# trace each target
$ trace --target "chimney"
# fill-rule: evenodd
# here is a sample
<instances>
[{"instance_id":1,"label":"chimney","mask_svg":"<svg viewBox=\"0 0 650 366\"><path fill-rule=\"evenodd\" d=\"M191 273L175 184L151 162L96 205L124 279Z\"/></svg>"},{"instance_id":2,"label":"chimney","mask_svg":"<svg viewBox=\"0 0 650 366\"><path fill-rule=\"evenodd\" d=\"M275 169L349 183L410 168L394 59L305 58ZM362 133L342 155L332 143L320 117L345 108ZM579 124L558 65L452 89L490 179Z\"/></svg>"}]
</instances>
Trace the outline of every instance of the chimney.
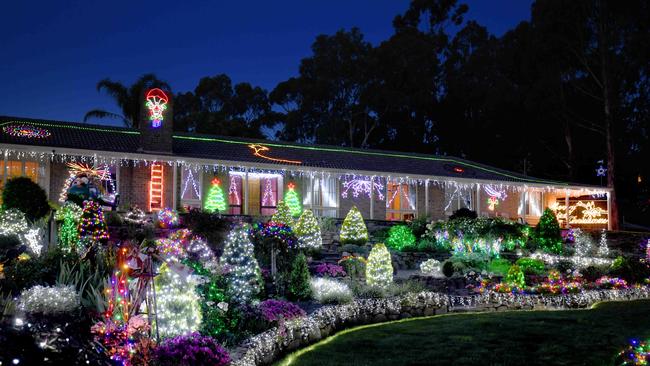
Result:
<instances>
[{"instance_id":1,"label":"chimney","mask_svg":"<svg viewBox=\"0 0 650 366\"><path fill-rule=\"evenodd\" d=\"M140 133L140 152L172 154L173 119L173 95L170 91L157 88L146 89L141 97L141 108L139 125Z\"/></svg>"}]
</instances>

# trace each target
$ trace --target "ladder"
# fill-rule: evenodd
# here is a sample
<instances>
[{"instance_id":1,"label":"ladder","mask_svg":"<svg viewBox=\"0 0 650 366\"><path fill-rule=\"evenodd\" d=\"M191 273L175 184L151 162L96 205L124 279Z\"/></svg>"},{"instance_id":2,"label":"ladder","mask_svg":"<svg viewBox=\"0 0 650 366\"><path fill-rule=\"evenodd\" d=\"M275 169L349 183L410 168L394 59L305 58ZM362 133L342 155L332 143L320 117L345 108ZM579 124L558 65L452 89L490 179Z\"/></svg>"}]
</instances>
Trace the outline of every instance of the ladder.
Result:
<instances>
[{"instance_id":1,"label":"ladder","mask_svg":"<svg viewBox=\"0 0 650 366\"><path fill-rule=\"evenodd\" d=\"M149 193L149 211L159 210L163 208L163 196L164 184L163 186L164 172L163 165L159 163L155 163L151 165L151 171Z\"/></svg>"}]
</instances>

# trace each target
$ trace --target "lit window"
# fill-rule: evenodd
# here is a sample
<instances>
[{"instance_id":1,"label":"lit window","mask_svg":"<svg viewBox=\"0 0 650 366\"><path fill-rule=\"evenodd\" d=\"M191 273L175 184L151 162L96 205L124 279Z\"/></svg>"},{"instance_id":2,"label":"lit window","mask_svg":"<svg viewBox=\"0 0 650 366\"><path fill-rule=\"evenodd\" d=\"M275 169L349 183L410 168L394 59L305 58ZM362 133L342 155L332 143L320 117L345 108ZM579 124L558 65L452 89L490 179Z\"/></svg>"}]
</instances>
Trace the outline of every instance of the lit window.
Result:
<instances>
[{"instance_id":1,"label":"lit window","mask_svg":"<svg viewBox=\"0 0 650 366\"><path fill-rule=\"evenodd\" d=\"M312 210L316 216L327 217L338 217L338 179L334 178L322 178L311 178L311 187L309 184L305 184L305 189L303 202L303 206Z\"/></svg>"},{"instance_id":2,"label":"lit window","mask_svg":"<svg viewBox=\"0 0 650 366\"><path fill-rule=\"evenodd\" d=\"M274 177L262 177L260 184L260 214L263 216L268 216L273 215L276 211L277 203L278 199L278 178Z\"/></svg>"},{"instance_id":3,"label":"lit window","mask_svg":"<svg viewBox=\"0 0 650 366\"><path fill-rule=\"evenodd\" d=\"M386 219L395 221L410 220L416 217L416 186L414 185L403 183L387 182L386 207Z\"/></svg>"},{"instance_id":4,"label":"lit window","mask_svg":"<svg viewBox=\"0 0 650 366\"><path fill-rule=\"evenodd\" d=\"M181 192L180 196L181 200L181 206L189 208L201 208L202 186L202 172L188 168L182 168L181 173Z\"/></svg>"},{"instance_id":5,"label":"lit window","mask_svg":"<svg viewBox=\"0 0 650 366\"><path fill-rule=\"evenodd\" d=\"M238 215L242 214L242 206L243 198L242 189L243 183L241 175L230 175L229 189L228 193L229 213L234 215Z\"/></svg>"},{"instance_id":6,"label":"lit window","mask_svg":"<svg viewBox=\"0 0 650 366\"><path fill-rule=\"evenodd\" d=\"M462 208L466 208L474 211L474 190L467 188L462 188L457 186L455 187L445 187L445 202L444 211L446 215L451 215L455 211Z\"/></svg>"},{"instance_id":7,"label":"lit window","mask_svg":"<svg viewBox=\"0 0 650 366\"><path fill-rule=\"evenodd\" d=\"M4 161L0 161L0 194L8 179L22 176L26 176L43 187L47 192L48 181L45 172L45 165L41 163L33 161L12 161L10 160L6 162L6 168Z\"/></svg>"},{"instance_id":8,"label":"lit window","mask_svg":"<svg viewBox=\"0 0 650 366\"><path fill-rule=\"evenodd\" d=\"M526 210L525 214L528 216L540 217L542 213L542 192L526 192L526 202L525 206Z\"/></svg>"}]
</instances>

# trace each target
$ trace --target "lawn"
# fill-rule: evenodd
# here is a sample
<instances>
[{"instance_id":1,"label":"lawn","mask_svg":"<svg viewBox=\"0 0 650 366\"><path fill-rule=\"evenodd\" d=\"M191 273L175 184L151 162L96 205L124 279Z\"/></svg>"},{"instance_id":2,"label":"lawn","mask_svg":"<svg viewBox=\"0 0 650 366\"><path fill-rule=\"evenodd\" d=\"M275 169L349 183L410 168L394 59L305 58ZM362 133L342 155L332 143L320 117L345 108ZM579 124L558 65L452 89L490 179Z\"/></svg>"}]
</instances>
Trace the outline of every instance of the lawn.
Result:
<instances>
[{"instance_id":1,"label":"lawn","mask_svg":"<svg viewBox=\"0 0 650 366\"><path fill-rule=\"evenodd\" d=\"M612 365L615 355L625 347L631 337L650 338L650 300L639 301L602 303L590 310L538 311L445 315L357 328L327 339L303 353L298 352L283 360L280 365L306 366L311 365L449 365Z\"/></svg>"}]
</instances>

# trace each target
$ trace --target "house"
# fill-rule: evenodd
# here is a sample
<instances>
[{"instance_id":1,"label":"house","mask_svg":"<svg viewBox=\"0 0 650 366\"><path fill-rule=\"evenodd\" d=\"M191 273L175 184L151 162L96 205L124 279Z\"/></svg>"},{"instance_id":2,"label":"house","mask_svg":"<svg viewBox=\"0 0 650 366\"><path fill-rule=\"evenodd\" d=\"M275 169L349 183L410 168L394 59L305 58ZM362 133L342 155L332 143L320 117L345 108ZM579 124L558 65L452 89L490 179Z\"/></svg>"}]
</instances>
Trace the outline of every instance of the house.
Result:
<instances>
[{"instance_id":1,"label":"house","mask_svg":"<svg viewBox=\"0 0 650 366\"><path fill-rule=\"evenodd\" d=\"M278 202L291 190L297 193L304 208L312 209L318 216L343 217L354 204L358 207L366 219L383 220L404 220L425 216L442 220L459 208L468 207L482 216L499 216L536 224L546 206L555 209L563 226L577 226L589 228L607 228L609 224L609 188L538 179L454 157L290 143L174 132L171 105L164 91L153 89L143 96L140 129L135 129L14 117L0 117L0 147L4 153L4 160L0 162L0 185L13 176L25 175L37 182L46 190L51 200L62 202L76 175L85 168L96 170L94 174L101 175L101 194L109 203L119 197L119 208L135 205L148 211L155 211L165 207L203 207L212 187L222 192L227 203L225 214L263 216L272 215Z\"/></svg>"}]
</instances>

